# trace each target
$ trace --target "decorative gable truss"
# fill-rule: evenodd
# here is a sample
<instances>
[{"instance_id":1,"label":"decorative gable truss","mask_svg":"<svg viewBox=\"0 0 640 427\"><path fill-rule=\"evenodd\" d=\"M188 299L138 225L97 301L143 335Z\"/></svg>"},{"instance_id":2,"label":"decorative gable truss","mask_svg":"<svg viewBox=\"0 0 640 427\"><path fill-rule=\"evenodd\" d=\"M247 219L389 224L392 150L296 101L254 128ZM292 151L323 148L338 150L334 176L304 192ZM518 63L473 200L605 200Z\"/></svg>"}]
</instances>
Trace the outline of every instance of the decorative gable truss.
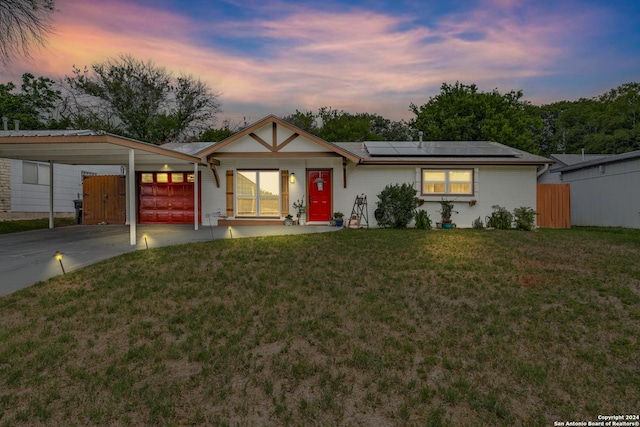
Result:
<instances>
[{"instance_id":1,"label":"decorative gable truss","mask_svg":"<svg viewBox=\"0 0 640 427\"><path fill-rule=\"evenodd\" d=\"M219 159L228 158L296 158L342 157L343 169L343 185L346 189L346 168L348 161L358 164L361 159L352 153L292 125L272 115L261 120L247 128L210 147L199 154L207 159L215 178L217 187L220 188L220 180L216 168L220 163Z\"/></svg>"},{"instance_id":2,"label":"decorative gable truss","mask_svg":"<svg viewBox=\"0 0 640 427\"><path fill-rule=\"evenodd\" d=\"M272 122L272 141L270 144L257 135L253 132L249 133L249 136L258 142L272 152L277 152L287 145L292 141L297 138L301 134L295 132L290 136L278 145L278 135L277 137L278 126L276 122Z\"/></svg>"}]
</instances>

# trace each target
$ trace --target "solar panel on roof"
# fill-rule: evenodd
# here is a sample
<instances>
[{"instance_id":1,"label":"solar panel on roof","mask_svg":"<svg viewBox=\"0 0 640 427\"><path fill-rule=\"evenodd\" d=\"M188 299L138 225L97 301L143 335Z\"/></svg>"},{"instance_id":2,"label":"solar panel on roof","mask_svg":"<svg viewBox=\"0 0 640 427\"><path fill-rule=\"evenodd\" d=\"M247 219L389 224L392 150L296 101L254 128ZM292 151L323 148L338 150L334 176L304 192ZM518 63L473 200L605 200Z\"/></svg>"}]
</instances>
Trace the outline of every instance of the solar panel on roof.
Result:
<instances>
[{"instance_id":1,"label":"solar panel on roof","mask_svg":"<svg viewBox=\"0 0 640 427\"><path fill-rule=\"evenodd\" d=\"M514 157L518 154L508 147L485 141L462 142L458 141L425 141L421 142L405 141L375 141L365 143L365 147L371 156L385 156L408 157L424 156L427 157Z\"/></svg>"}]
</instances>

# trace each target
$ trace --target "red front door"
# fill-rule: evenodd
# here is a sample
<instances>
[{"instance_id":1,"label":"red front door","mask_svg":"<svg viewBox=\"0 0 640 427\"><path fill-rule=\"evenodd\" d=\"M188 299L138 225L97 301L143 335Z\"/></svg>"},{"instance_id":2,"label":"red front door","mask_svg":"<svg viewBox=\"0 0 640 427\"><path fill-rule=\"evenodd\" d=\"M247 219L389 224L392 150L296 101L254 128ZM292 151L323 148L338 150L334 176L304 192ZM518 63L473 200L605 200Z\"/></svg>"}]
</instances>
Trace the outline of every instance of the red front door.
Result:
<instances>
[{"instance_id":1,"label":"red front door","mask_svg":"<svg viewBox=\"0 0 640 427\"><path fill-rule=\"evenodd\" d=\"M309 198L308 202L308 221L329 221L332 214L332 198L331 193L332 185L331 178L332 170L307 170L307 193Z\"/></svg>"}]
</instances>

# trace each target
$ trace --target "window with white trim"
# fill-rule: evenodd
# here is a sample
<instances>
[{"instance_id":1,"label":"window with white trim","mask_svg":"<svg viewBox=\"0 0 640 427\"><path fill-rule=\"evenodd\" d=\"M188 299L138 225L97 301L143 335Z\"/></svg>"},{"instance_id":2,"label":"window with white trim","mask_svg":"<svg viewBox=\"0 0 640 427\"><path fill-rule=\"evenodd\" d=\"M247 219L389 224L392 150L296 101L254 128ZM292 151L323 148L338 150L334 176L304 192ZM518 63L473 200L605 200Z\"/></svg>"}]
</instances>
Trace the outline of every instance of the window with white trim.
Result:
<instances>
[{"instance_id":1,"label":"window with white trim","mask_svg":"<svg viewBox=\"0 0 640 427\"><path fill-rule=\"evenodd\" d=\"M473 169L422 169L422 195L473 195L473 178L474 174Z\"/></svg>"},{"instance_id":2,"label":"window with white trim","mask_svg":"<svg viewBox=\"0 0 640 427\"><path fill-rule=\"evenodd\" d=\"M22 180L24 184L49 185L50 183L49 169L50 165L46 164L24 161L22 163Z\"/></svg>"},{"instance_id":3,"label":"window with white trim","mask_svg":"<svg viewBox=\"0 0 640 427\"><path fill-rule=\"evenodd\" d=\"M237 216L264 217L280 217L280 172L277 170L237 170L236 195Z\"/></svg>"}]
</instances>

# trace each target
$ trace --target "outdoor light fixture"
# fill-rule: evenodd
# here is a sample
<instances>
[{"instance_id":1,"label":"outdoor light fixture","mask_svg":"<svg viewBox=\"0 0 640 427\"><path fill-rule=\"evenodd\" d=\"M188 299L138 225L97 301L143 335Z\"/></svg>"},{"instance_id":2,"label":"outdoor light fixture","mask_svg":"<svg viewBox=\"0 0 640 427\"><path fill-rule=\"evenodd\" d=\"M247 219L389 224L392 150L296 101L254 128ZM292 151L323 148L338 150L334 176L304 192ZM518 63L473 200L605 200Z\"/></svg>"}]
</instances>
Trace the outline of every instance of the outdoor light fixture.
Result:
<instances>
[{"instance_id":1,"label":"outdoor light fixture","mask_svg":"<svg viewBox=\"0 0 640 427\"><path fill-rule=\"evenodd\" d=\"M291 184L295 184L296 180L295 175L295 173L291 173L290 176L290 182Z\"/></svg>"},{"instance_id":2,"label":"outdoor light fixture","mask_svg":"<svg viewBox=\"0 0 640 427\"><path fill-rule=\"evenodd\" d=\"M142 236L145 242L146 248L147 250L148 248L147 234L145 231Z\"/></svg>"},{"instance_id":3,"label":"outdoor light fixture","mask_svg":"<svg viewBox=\"0 0 640 427\"><path fill-rule=\"evenodd\" d=\"M62 261L63 256L61 252L57 251L55 254L55 258L59 261L63 274L63 275L67 275L66 274Z\"/></svg>"},{"instance_id":4,"label":"outdoor light fixture","mask_svg":"<svg viewBox=\"0 0 640 427\"><path fill-rule=\"evenodd\" d=\"M232 227L230 226L228 226L228 229L230 234L230 238L233 238L232 231Z\"/></svg>"}]
</instances>

